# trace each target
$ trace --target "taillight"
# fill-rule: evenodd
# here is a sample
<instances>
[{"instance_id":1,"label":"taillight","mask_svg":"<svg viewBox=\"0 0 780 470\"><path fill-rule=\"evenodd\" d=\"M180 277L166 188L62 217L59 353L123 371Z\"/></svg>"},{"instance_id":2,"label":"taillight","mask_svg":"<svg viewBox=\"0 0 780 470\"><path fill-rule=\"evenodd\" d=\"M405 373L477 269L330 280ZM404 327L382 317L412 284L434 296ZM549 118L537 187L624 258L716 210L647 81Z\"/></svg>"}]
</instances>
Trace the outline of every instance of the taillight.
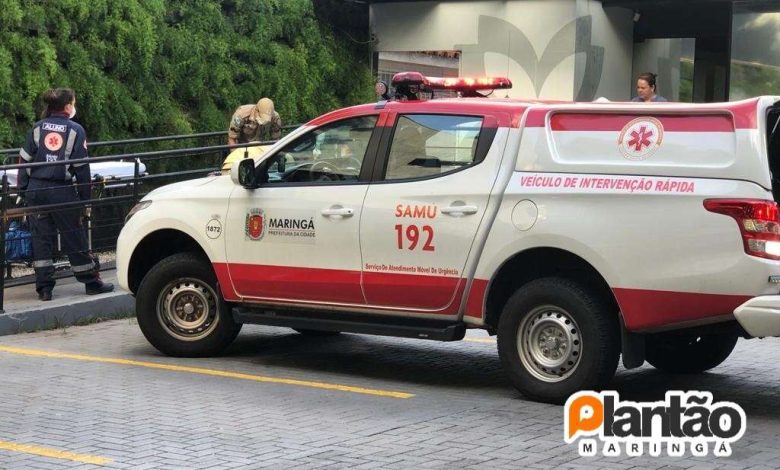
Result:
<instances>
[{"instance_id":1,"label":"taillight","mask_svg":"<svg viewBox=\"0 0 780 470\"><path fill-rule=\"evenodd\" d=\"M777 203L773 201L754 199L706 199L703 206L709 211L730 216L736 220L742 236L745 252L749 255L776 260L780 260L780 218Z\"/></svg>"}]
</instances>

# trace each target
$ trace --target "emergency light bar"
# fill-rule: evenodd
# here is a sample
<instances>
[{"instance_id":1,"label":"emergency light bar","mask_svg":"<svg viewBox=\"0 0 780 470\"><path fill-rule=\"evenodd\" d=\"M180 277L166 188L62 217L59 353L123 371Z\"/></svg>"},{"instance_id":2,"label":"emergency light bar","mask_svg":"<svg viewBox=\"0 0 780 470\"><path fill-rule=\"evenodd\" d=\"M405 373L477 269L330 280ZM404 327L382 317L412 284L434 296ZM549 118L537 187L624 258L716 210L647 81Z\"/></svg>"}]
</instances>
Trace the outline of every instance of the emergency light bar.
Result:
<instances>
[{"instance_id":1,"label":"emergency light bar","mask_svg":"<svg viewBox=\"0 0 780 470\"><path fill-rule=\"evenodd\" d=\"M401 72L394 75L392 79L392 85L397 88L405 88L416 86L423 90L448 90L460 92L465 96L480 96L476 91L481 90L508 89L513 87L511 81L505 77L482 77L478 78L456 77L427 77L418 72Z\"/></svg>"},{"instance_id":2,"label":"emergency light bar","mask_svg":"<svg viewBox=\"0 0 780 470\"><path fill-rule=\"evenodd\" d=\"M497 89L507 89L512 88L512 83L508 78L502 77L492 77L470 78L458 77L450 78L428 77L429 84L428 87L434 89L474 90Z\"/></svg>"}]
</instances>

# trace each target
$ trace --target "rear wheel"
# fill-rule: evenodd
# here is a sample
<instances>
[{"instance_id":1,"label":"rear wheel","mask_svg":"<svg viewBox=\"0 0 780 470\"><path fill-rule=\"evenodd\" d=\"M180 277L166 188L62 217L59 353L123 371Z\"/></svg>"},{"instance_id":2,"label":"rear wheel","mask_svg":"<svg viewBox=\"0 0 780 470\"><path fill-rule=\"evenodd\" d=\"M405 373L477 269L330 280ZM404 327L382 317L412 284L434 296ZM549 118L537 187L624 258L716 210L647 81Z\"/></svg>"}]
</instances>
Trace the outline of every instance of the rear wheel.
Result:
<instances>
[{"instance_id":1,"label":"rear wheel","mask_svg":"<svg viewBox=\"0 0 780 470\"><path fill-rule=\"evenodd\" d=\"M543 278L531 282L518 289L506 304L499 321L498 332L498 351L504 368L513 385L526 396L534 400L553 403L562 403L574 392L585 389L600 389L609 383L616 369L619 355L619 333L616 314L596 295L578 283L562 278Z\"/></svg>"},{"instance_id":2,"label":"rear wheel","mask_svg":"<svg viewBox=\"0 0 780 470\"><path fill-rule=\"evenodd\" d=\"M144 335L152 345L165 354L173 356L195 357L216 355L226 348L236 337L242 325L233 320L229 307L220 294L215 274L208 263L195 253L180 253L164 259L155 265L142 280L136 296L136 312L138 323Z\"/></svg>"},{"instance_id":3,"label":"rear wheel","mask_svg":"<svg viewBox=\"0 0 780 470\"><path fill-rule=\"evenodd\" d=\"M673 373L700 373L716 367L726 360L736 346L738 336L736 332L727 331L710 333L673 332L652 335L647 338L646 349L646 360L657 369Z\"/></svg>"}]
</instances>

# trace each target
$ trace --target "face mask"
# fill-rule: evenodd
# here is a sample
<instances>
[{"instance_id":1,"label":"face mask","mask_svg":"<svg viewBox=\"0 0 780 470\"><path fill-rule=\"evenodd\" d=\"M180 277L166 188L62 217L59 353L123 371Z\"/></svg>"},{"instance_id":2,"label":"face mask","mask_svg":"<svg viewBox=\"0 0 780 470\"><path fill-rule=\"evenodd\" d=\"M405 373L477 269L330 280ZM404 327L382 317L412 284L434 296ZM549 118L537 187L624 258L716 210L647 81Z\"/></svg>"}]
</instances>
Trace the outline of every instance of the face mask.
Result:
<instances>
[{"instance_id":1,"label":"face mask","mask_svg":"<svg viewBox=\"0 0 780 470\"><path fill-rule=\"evenodd\" d=\"M69 115L69 118L72 119L75 117L76 113L76 107L74 106L73 105L72 110Z\"/></svg>"}]
</instances>

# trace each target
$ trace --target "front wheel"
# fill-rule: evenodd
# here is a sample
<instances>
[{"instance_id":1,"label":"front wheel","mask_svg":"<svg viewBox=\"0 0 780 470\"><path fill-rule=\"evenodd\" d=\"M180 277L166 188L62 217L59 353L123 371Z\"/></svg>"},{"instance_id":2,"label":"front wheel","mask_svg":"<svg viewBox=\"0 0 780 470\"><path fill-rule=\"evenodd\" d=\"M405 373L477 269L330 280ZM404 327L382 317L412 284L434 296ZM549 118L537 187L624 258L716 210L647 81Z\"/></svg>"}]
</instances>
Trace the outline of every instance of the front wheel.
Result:
<instances>
[{"instance_id":1,"label":"front wheel","mask_svg":"<svg viewBox=\"0 0 780 470\"><path fill-rule=\"evenodd\" d=\"M218 290L216 277L210 265L195 253L180 253L164 259L155 265L142 280L136 296L136 314L138 323L144 335L151 344L164 354L182 357L199 357L217 355L237 337L242 325L233 320L229 307Z\"/></svg>"},{"instance_id":2,"label":"front wheel","mask_svg":"<svg viewBox=\"0 0 780 470\"><path fill-rule=\"evenodd\" d=\"M735 347L739 337L736 332L727 331L708 333L674 332L657 334L648 337L646 345L646 358L649 363L659 370L672 373L700 373L716 367L726 360Z\"/></svg>"},{"instance_id":3,"label":"front wheel","mask_svg":"<svg viewBox=\"0 0 780 470\"><path fill-rule=\"evenodd\" d=\"M599 389L607 385L614 375L619 357L619 330L616 312L587 288L571 280L560 278L542 278L531 282L519 288L510 298L503 309L498 326L498 352L504 368L512 384L524 395L534 400L560 404L576 391L590 389Z\"/></svg>"}]
</instances>

